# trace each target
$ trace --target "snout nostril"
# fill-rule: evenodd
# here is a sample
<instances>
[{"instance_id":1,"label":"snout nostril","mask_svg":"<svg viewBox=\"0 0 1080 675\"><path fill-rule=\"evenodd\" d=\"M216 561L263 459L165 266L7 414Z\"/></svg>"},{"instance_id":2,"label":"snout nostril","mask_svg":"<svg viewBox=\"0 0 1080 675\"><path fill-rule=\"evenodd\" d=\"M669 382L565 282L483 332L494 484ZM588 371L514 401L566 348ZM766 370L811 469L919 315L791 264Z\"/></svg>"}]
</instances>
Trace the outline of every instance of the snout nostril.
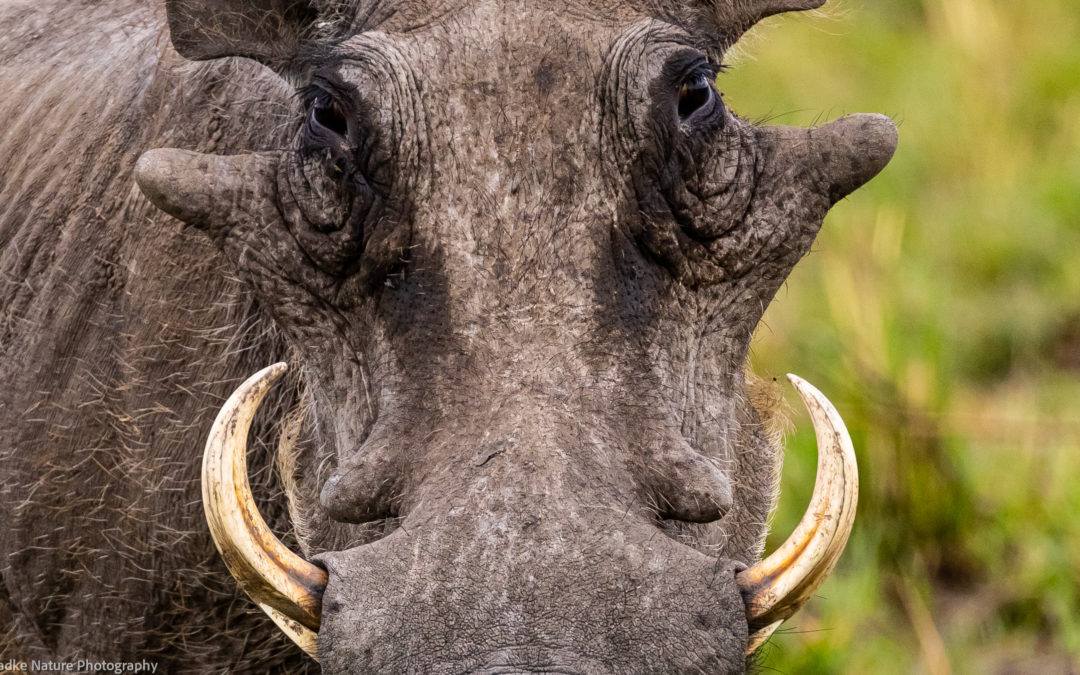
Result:
<instances>
[{"instance_id":1,"label":"snout nostril","mask_svg":"<svg viewBox=\"0 0 1080 675\"><path fill-rule=\"evenodd\" d=\"M325 482L320 493L320 503L333 520L350 523L363 523L398 516L398 496L401 474L384 449L376 449L349 458L338 467Z\"/></svg>"},{"instance_id":2,"label":"snout nostril","mask_svg":"<svg viewBox=\"0 0 1080 675\"><path fill-rule=\"evenodd\" d=\"M675 447L654 454L646 485L657 496L658 514L665 519L699 523L708 523L722 518L732 506L733 492L730 477L710 460L683 443Z\"/></svg>"},{"instance_id":3,"label":"snout nostril","mask_svg":"<svg viewBox=\"0 0 1080 675\"><path fill-rule=\"evenodd\" d=\"M695 523L708 523L721 519L727 512L727 507L706 500L706 501L670 504L668 508L660 510L660 516L666 520L674 520Z\"/></svg>"}]
</instances>

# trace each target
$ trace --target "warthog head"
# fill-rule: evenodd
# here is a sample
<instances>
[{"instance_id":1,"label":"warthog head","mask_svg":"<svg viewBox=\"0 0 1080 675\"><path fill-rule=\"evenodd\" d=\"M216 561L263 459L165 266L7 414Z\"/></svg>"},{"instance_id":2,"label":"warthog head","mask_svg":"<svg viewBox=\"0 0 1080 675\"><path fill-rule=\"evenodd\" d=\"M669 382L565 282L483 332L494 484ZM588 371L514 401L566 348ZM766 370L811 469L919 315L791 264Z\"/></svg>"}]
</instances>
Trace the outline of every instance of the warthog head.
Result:
<instances>
[{"instance_id":1,"label":"warthog head","mask_svg":"<svg viewBox=\"0 0 1080 675\"><path fill-rule=\"evenodd\" d=\"M778 455L748 394L744 371L749 340L767 304L812 242L829 207L880 171L895 150L896 128L882 115L852 115L815 129L755 126L731 112L714 86L726 48L768 14L819 7L824 0L578 0L416 0L175 0L167 3L173 45L189 59L236 55L260 60L299 88L294 141L277 152L226 157L163 149L146 152L136 169L140 187L159 207L211 236L298 352L316 441L292 451L298 479L288 493L307 561L279 544L259 518L246 487L243 446L253 410L283 365L249 379L223 410L208 445L204 477L211 527L228 564L250 595L329 672L739 672L746 654L806 600L844 547L854 508L853 459L839 417L811 386L795 380L819 427L823 471L808 515L783 549L759 563L767 515L774 501Z\"/></svg>"}]
</instances>

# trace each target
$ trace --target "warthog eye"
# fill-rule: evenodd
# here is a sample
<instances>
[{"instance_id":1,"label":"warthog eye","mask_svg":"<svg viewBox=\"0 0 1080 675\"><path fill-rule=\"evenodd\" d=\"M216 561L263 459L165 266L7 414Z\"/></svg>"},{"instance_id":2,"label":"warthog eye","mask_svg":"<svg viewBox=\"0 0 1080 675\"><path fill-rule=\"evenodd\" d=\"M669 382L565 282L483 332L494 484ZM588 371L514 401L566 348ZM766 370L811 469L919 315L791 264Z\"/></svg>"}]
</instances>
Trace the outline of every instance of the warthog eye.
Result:
<instances>
[{"instance_id":1,"label":"warthog eye","mask_svg":"<svg viewBox=\"0 0 1080 675\"><path fill-rule=\"evenodd\" d=\"M687 77L682 83L679 95L678 112L680 119L685 120L699 110L705 108L713 101L714 93L708 75L702 72L696 72Z\"/></svg>"},{"instance_id":2,"label":"warthog eye","mask_svg":"<svg viewBox=\"0 0 1080 675\"><path fill-rule=\"evenodd\" d=\"M320 126L341 136L346 136L348 129L347 120L340 106L336 101L325 98L315 99L311 109L311 124Z\"/></svg>"},{"instance_id":3,"label":"warthog eye","mask_svg":"<svg viewBox=\"0 0 1080 675\"><path fill-rule=\"evenodd\" d=\"M305 136L317 145L334 147L347 142L349 129L348 115L346 113L348 106L340 101L340 97L332 93L330 87L315 82L299 90L302 103L307 112L304 127Z\"/></svg>"}]
</instances>

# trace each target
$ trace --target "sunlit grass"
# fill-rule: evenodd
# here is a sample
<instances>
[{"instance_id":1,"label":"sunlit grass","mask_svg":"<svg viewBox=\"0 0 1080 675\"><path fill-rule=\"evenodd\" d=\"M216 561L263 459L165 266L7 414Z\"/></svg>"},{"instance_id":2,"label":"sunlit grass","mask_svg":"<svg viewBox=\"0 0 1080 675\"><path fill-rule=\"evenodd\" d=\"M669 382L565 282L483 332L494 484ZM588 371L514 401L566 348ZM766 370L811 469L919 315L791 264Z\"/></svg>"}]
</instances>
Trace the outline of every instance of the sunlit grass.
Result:
<instances>
[{"instance_id":1,"label":"sunlit grass","mask_svg":"<svg viewBox=\"0 0 1080 675\"><path fill-rule=\"evenodd\" d=\"M815 247L771 306L754 344L755 369L764 376L796 371L823 389L843 412L857 444L864 486L854 535L836 574L800 615L788 623L763 660L762 669L794 673L1071 673L1080 669L1080 587L1080 40L1080 12L1073 1L1049 0L1034 5L997 0L849 1L823 15L779 17L750 39L719 83L730 105L744 117L805 126L857 111L886 112L900 124L900 148L883 175L834 209ZM804 416L789 444L777 533L789 532L810 494L814 468L813 438Z\"/></svg>"}]
</instances>

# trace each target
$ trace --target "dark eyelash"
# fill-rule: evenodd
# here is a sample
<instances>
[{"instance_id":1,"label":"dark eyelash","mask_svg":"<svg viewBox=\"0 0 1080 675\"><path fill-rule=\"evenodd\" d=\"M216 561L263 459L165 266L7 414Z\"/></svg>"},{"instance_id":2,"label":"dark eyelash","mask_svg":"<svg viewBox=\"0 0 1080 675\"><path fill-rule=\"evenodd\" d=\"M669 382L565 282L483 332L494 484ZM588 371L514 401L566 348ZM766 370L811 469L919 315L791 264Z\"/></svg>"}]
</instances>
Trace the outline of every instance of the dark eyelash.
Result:
<instances>
[{"instance_id":1,"label":"dark eyelash","mask_svg":"<svg viewBox=\"0 0 1080 675\"><path fill-rule=\"evenodd\" d=\"M696 64L686 72L686 77L699 74L707 76L713 82L720 74L730 71L730 66L723 64L717 64L710 62L704 62Z\"/></svg>"},{"instance_id":2,"label":"dark eyelash","mask_svg":"<svg viewBox=\"0 0 1080 675\"><path fill-rule=\"evenodd\" d=\"M312 83L300 88L297 92L297 96L301 105L305 110L309 110L316 102L322 100L326 101L334 99L333 94L326 88L317 83Z\"/></svg>"},{"instance_id":3,"label":"dark eyelash","mask_svg":"<svg viewBox=\"0 0 1080 675\"><path fill-rule=\"evenodd\" d=\"M666 73L674 81L680 81L699 74L705 75L714 80L721 73L726 71L730 68L725 64L717 64L709 61L701 54L697 52L684 52L676 55L673 59L665 68Z\"/></svg>"}]
</instances>

